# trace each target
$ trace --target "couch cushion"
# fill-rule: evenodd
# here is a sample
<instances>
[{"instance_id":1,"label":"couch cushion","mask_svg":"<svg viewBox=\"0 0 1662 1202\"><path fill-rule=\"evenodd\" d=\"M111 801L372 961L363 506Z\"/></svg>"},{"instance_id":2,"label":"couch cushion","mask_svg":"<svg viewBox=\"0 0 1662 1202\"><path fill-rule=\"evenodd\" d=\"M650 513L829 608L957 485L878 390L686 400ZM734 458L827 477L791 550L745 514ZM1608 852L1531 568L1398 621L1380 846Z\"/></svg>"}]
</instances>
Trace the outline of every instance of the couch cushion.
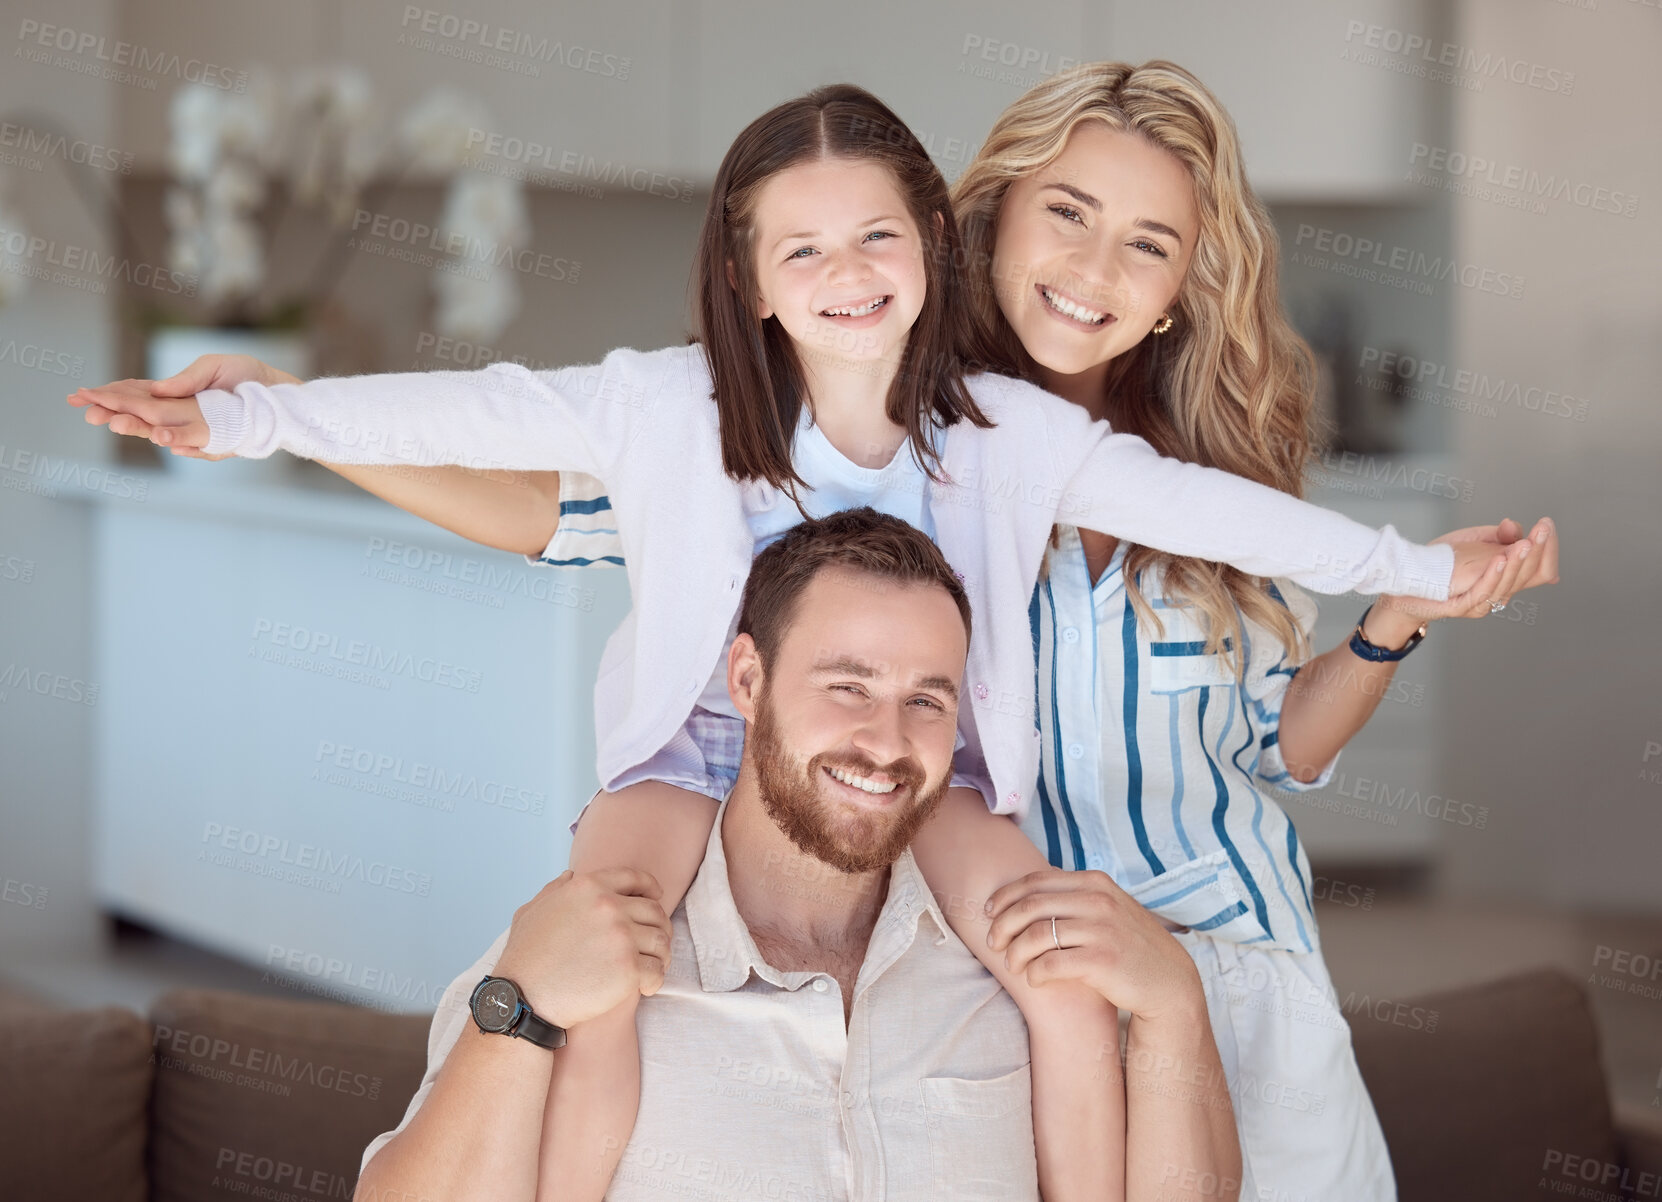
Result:
<instances>
[{"instance_id":1,"label":"couch cushion","mask_svg":"<svg viewBox=\"0 0 1662 1202\"><path fill-rule=\"evenodd\" d=\"M391 1014L338 1004L261 998L219 991L179 990L161 997L150 1010L155 1029L155 1083L152 1101L152 1195L156 1202L192 1202L241 1194L349 1200L356 1182L361 1154L374 1136L396 1126L423 1075L428 1016Z\"/></svg>"},{"instance_id":2,"label":"couch cushion","mask_svg":"<svg viewBox=\"0 0 1662 1202\"><path fill-rule=\"evenodd\" d=\"M95 1198L112 1202L144 1202L146 1110L151 1084L149 1025L135 1013L116 1007L69 1012L10 1000L0 1008L0 1176L6 1198Z\"/></svg>"},{"instance_id":3,"label":"couch cushion","mask_svg":"<svg viewBox=\"0 0 1662 1202\"><path fill-rule=\"evenodd\" d=\"M1614 1198L1620 1158L1592 1013L1579 983L1559 971L1547 970L1400 1002L1377 999L1347 1000L1356 1057L1380 1118L1392 1156L1401 1202L1454 1198L1476 1202L1574 1196L1586 1185L1602 1186Z\"/></svg>"}]
</instances>

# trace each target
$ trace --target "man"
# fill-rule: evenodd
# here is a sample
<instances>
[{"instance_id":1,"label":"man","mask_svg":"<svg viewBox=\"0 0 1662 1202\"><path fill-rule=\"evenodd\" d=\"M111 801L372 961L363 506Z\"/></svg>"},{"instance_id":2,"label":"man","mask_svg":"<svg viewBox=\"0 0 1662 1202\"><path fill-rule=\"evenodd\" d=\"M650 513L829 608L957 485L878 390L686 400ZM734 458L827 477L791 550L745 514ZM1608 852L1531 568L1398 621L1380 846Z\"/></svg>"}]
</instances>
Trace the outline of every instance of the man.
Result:
<instances>
[{"instance_id":1,"label":"man","mask_svg":"<svg viewBox=\"0 0 1662 1202\"><path fill-rule=\"evenodd\" d=\"M755 560L728 665L729 692L748 725L740 776L714 822L701 871L670 924L656 901L656 883L629 869L559 877L516 913L511 929L449 987L433 1021L427 1074L401 1124L366 1150L360 1199L558 1199L564 1184L616 1164L607 1198L1037 1198L1026 1027L1014 1002L952 932L907 849L949 783L970 623L969 601L940 553L922 533L868 508L798 525ZM1194 1017L1173 1043L1133 1042L1147 1069L1129 1060L1127 1162L1140 1181L1170 1182L1167 1196L1231 1197L1238 1173L1232 1120L1196 977L1177 1012ZM636 1015L642 1057L641 1110L619 1161L617 1148L557 1149L543 1144L543 1119L561 1031L609 1010L634 991L649 995ZM521 998L535 1013L510 1039L488 1029L513 1021ZM1119 1049L1080 1049L1117 1075ZM1197 1107L1169 1080L1175 1062ZM1120 951L1139 946L1129 930Z\"/></svg>"}]
</instances>

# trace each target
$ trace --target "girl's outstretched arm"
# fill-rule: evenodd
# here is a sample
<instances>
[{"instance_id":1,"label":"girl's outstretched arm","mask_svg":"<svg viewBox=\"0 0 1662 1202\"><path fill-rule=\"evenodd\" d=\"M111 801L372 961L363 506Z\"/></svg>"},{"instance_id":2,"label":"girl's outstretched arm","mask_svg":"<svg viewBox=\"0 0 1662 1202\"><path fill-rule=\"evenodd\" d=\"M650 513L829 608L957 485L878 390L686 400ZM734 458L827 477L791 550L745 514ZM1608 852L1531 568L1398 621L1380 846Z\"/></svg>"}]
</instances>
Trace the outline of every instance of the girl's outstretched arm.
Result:
<instances>
[{"instance_id":1,"label":"girl's outstretched arm","mask_svg":"<svg viewBox=\"0 0 1662 1202\"><path fill-rule=\"evenodd\" d=\"M559 478L557 472L477 471L453 465L413 468L394 465L359 465L323 461L321 465L384 500L463 537L497 549L533 555L540 553L552 538L559 516ZM106 425L114 432L154 440L155 429L129 413L116 413L94 399L101 395L113 400L119 391L137 392L148 382L148 396L181 400L210 389L233 390L243 382L300 384L301 380L248 355L203 355L178 374L163 380L124 382L81 391L71 402L83 407L88 423ZM171 453L192 458L217 459L232 456L210 455L186 448L174 448Z\"/></svg>"},{"instance_id":2,"label":"girl's outstretched arm","mask_svg":"<svg viewBox=\"0 0 1662 1202\"><path fill-rule=\"evenodd\" d=\"M1522 544L1504 551L1478 539L1428 547L1404 539L1392 526L1376 529L1281 491L1220 470L1165 457L1139 436L1111 432L1106 422L1093 420L1078 406L1035 390L1044 407L1052 453L1059 463L1075 465L1060 494L1055 519L1167 552L1228 564L1257 577L1284 577L1319 593L1389 593L1440 601L1471 597L1498 560L1523 551Z\"/></svg>"},{"instance_id":3,"label":"girl's outstretched arm","mask_svg":"<svg viewBox=\"0 0 1662 1202\"><path fill-rule=\"evenodd\" d=\"M567 1042L555 1059L546 1103L538 1193L539 1202L600 1202L606 1193L633 1129L640 1098L640 1052L635 1023L638 997L568 1031ZM659 883L663 912L672 917L702 864L718 806L710 797L656 781L643 781L612 793L600 792L583 813L573 842L570 867L579 874L614 868L632 868L649 873Z\"/></svg>"},{"instance_id":4,"label":"girl's outstretched arm","mask_svg":"<svg viewBox=\"0 0 1662 1202\"><path fill-rule=\"evenodd\" d=\"M558 524L560 481L558 472L476 470L453 465L414 467L325 463L321 465L383 500L469 540L499 550L534 556L545 550Z\"/></svg>"},{"instance_id":5,"label":"girl's outstretched arm","mask_svg":"<svg viewBox=\"0 0 1662 1202\"><path fill-rule=\"evenodd\" d=\"M1125 1150L1126 1098L1119 1057L1117 1012L1097 991L1072 980L1033 986L1025 972L1012 971L1003 952L989 947L987 903L997 888L1049 864L1011 819L990 813L980 793L972 788L950 788L937 813L916 836L910 849L954 931L1015 999L1029 1027L1034 1133L1041 1196L1048 1202L1088 1199L1121 1201L1125 1196L1126 1167Z\"/></svg>"},{"instance_id":6,"label":"girl's outstretched arm","mask_svg":"<svg viewBox=\"0 0 1662 1202\"><path fill-rule=\"evenodd\" d=\"M534 372L512 363L498 363L480 371L409 373L320 379L304 383L246 381L231 391L209 389L187 398L158 398L142 388L116 386L76 393L69 403L109 411L108 425L117 433L138 433L142 425L157 445L258 459L280 451L335 464L460 465L476 469L576 470L603 477L617 463L668 383L691 384L693 367L684 347L662 352L613 351L601 364Z\"/></svg>"}]
</instances>

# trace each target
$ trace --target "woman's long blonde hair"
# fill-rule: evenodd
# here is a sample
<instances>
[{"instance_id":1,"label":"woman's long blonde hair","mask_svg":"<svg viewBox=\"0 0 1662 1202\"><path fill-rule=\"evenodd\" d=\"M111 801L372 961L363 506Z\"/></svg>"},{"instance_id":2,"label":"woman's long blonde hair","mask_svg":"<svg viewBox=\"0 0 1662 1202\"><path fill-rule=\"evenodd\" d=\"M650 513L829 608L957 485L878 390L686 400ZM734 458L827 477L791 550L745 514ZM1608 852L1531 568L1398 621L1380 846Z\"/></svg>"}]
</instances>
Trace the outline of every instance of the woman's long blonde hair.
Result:
<instances>
[{"instance_id":1,"label":"woman's long blonde hair","mask_svg":"<svg viewBox=\"0 0 1662 1202\"><path fill-rule=\"evenodd\" d=\"M970 358L990 369L1038 380L1039 370L1002 314L992 288L991 265L1000 209L1010 185L1054 160L1077 125L1091 119L1140 136L1177 157L1193 180L1200 230L1187 275L1170 310L1173 326L1119 356L1109 365L1106 415L1115 429L1140 435L1164 455L1228 471L1299 497L1310 446L1309 424L1315 388L1315 358L1281 312L1277 280L1278 242L1270 219L1245 179L1237 134L1227 112L1194 76L1168 61L1141 64L1095 63L1078 66L1041 82L1007 108L952 191L969 270L978 277L966 288L975 327ZM1127 589L1140 619L1164 629L1137 584L1143 569L1161 570L1165 594L1180 596L1205 614L1209 651L1220 651L1239 624L1236 610L1274 633L1299 661L1310 653L1303 629L1264 581L1222 564L1131 545L1123 565ZM1239 637L1232 652L1238 675L1245 669Z\"/></svg>"}]
</instances>

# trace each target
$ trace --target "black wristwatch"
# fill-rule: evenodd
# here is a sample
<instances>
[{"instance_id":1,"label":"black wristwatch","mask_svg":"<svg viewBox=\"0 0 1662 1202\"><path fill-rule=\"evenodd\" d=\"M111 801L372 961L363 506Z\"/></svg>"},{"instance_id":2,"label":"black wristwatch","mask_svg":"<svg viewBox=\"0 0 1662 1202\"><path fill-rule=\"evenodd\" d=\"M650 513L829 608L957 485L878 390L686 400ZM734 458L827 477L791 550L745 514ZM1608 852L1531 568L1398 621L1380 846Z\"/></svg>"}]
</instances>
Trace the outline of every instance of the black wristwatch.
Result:
<instances>
[{"instance_id":1,"label":"black wristwatch","mask_svg":"<svg viewBox=\"0 0 1662 1202\"><path fill-rule=\"evenodd\" d=\"M1372 608L1371 604L1359 619L1349 642L1349 648L1355 655L1369 662L1398 662L1419 646L1426 636L1427 623L1422 622L1403 647L1395 650L1379 647L1369 641L1364 633L1363 624Z\"/></svg>"},{"instance_id":2,"label":"black wristwatch","mask_svg":"<svg viewBox=\"0 0 1662 1202\"><path fill-rule=\"evenodd\" d=\"M474 1021L482 1032L507 1035L525 1039L539 1046L553 1050L566 1045L567 1034L564 1028L541 1019L533 1011L514 982L506 978L487 975L475 988L471 996L470 1007Z\"/></svg>"}]
</instances>

